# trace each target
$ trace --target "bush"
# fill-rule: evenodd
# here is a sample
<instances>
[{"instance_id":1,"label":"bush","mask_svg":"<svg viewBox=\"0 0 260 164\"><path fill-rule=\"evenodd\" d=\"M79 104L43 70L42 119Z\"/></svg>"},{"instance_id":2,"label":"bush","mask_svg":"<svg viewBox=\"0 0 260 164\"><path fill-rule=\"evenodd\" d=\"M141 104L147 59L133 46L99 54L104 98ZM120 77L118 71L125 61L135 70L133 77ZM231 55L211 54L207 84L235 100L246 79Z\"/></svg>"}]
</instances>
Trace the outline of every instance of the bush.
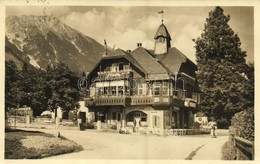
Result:
<instances>
[{"instance_id":1,"label":"bush","mask_svg":"<svg viewBox=\"0 0 260 164\"><path fill-rule=\"evenodd\" d=\"M50 140L55 139L52 134L48 134L36 131L29 131L17 130L13 129L5 133L5 159L39 159L50 156L68 153L75 152L83 150L82 146L76 144L72 142L71 143L70 145L65 145L67 146L56 144L51 145L50 148L43 149L29 148L23 146L21 140L26 138L26 136L44 136L49 138ZM68 140L63 137L60 138L63 140Z\"/></svg>"},{"instance_id":2,"label":"bush","mask_svg":"<svg viewBox=\"0 0 260 164\"><path fill-rule=\"evenodd\" d=\"M245 110L235 114L232 119L232 126L240 133L239 136L243 138L247 139L251 141L254 141L254 110L255 109L251 108L247 110Z\"/></svg>"},{"instance_id":3,"label":"bush","mask_svg":"<svg viewBox=\"0 0 260 164\"><path fill-rule=\"evenodd\" d=\"M194 122L192 128L195 129L199 129L201 124L198 122Z\"/></svg>"},{"instance_id":4,"label":"bush","mask_svg":"<svg viewBox=\"0 0 260 164\"><path fill-rule=\"evenodd\" d=\"M235 146L232 146L229 142L228 140L223 146L222 149L222 159L227 160L235 160L236 158L236 150Z\"/></svg>"},{"instance_id":5,"label":"bush","mask_svg":"<svg viewBox=\"0 0 260 164\"><path fill-rule=\"evenodd\" d=\"M117 130L117 126L116 125L112 125L111 128L111 129L116 130Z\"/></svg>"},{"instance_id":6,"label":"bush","mask_svg":"<svg viewBox=\"0 0 260 164\"><path fill-rule=\"evenodd\" d=\"M87 123L84 125L85 129L95 129L95 125L92 123Z\"/></svg>"}]
</instances>

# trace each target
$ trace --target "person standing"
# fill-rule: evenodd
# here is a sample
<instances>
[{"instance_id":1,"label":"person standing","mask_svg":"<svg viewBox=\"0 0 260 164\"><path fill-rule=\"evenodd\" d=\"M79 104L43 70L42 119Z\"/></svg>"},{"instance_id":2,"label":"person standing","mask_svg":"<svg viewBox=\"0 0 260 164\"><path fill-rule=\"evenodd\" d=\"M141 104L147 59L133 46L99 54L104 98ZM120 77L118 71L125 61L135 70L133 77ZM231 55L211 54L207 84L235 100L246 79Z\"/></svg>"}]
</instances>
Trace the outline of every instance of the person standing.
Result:
<instances>
[{"instance_id":1,"label":"person standing","mask_svg":"<svg viewBox=\"0 0 260 164\"><path fill-rule=\"evenodd\" d=\"M217 138L216 131L216 123L213 123L211 129L211 134L212 138Z\"/></svg>"}]
</instances>

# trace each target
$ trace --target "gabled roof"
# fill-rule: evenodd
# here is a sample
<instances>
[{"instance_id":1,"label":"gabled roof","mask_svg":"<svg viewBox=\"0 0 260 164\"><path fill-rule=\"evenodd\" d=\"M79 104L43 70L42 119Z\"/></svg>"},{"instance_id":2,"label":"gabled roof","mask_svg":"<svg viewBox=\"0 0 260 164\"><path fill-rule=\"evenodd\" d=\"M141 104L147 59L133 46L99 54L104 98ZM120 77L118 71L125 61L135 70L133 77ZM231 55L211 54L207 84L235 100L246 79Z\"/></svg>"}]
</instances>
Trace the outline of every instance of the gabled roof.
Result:
<instances>
[{"instance_id":1,"label":"gabled roof","mask_svg":"<svg viewBox=\"0 0 260 164\"><path fill-rule=\"evenodd\" d=\"M157 55L156 57L159 61L162 64L167 68L168 68L169 71L174 74L174 73L179 72L179 71L183 62L184 64L186 61L190 61L191 63L195 65L192 61L191 61L182 53L176 48L174 47L168 49L168 53L160 55Z\"/></svg>"},{"instance_id":2,"label":"gabled roof","mask_svg":"<svg viewBox=\"0 0 260 164\"><path fill-rule=\"evenodd\" d=\"M168 72L157 60L157 59L152 56L149 52L149 51L142 47L138 47L138 48L131 52L132 57L137 61L139 62L139 63L143 68L147 74L151 76L152 75L159 76L158 78L168 77Z\"/></svg>"},{"instance_id":3,"label":"gabled roof","mask_svg":"<svg viewBox=\"0 0 260 164\"><path fill-rule=\"evenodd\" d=\"M159 27L154 37L154 39L156 39L161 36L166 37L164 38L169 38L170 41L171 39L171 37L165 25L162 23Z\"/></svg>"},{"instance_id":4,"label":"gabled roof","mask_svg":"<svg viewBox=\"0 0 260 164\"><path fill-rule=\"evenodd\" d=\"M104 55L101 59L101 60L98 64L102 61L108 59L123 58L127 59L128 61L134 65L140 70L145 73L147 73L144 68L140 65L138 61L131 56L128 52L121 50L123 49L118 49L114 51L113 51L107 55Z\"/></svg>"}]
</instances>

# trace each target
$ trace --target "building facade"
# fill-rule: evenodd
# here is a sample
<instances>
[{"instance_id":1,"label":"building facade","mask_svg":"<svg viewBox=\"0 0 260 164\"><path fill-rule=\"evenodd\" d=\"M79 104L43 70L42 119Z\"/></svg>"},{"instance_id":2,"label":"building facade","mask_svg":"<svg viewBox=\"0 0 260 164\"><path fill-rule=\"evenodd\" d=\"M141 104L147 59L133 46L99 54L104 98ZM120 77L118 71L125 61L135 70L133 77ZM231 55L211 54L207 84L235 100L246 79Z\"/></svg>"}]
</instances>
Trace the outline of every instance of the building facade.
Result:
<instances>
[{"instance_id":1,"label":"building facade","mask_svg":"<svg viewBox=\"0 0 260 164\"><path fill-rule=\"evenodd\" d=\"M155 129L187 129L191 128L194 121L194 114L197 110L199 99L199 89L197 83L195 72L197 70L197 66L176 48L171 46L171 37L165 25L162 23L159 27L154 37L155 46L153 50L149 50L144 48L139 42L136 49L132 51L124 51L120 49L115 50L105 55L88 75L88 96L85 100L85 104L89 111L95 113L95 121L100 121L109 125L119 125L123 129L133 129L138 132L139 130L144 128L152 130Z\"/></svg>"}]
</instances>

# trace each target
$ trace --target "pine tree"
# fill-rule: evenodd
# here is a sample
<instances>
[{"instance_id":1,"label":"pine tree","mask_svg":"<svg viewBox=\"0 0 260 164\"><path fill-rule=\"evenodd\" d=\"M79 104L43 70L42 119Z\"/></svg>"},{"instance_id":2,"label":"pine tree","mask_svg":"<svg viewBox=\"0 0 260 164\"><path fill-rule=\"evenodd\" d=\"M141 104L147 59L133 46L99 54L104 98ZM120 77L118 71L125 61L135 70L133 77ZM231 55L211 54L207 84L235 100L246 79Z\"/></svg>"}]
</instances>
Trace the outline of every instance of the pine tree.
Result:
<instances>
[{"instance_id":1,"label":"pine tree","mask_svg":"<svg viewBox=\"0 0 260 164\"><path fill-rule=\"evenodd\" d=\"M209 13L209 18L206 19L204 30L200 37L195 40L196 58L197 58L198 70L197 74L198 82L202 91L200 108L209 116L215 117L219 124L219 126L227 126L230 122L231 117L236 113L246 108L247 108L246 89L247 79L244 74L247 67L245 59L246 55L246 52L241 50L241 43L239 38L228 24L230 17L229 15L224 15L224 11L221 7L217 7Z\"/></svg>"}]
</instances>

